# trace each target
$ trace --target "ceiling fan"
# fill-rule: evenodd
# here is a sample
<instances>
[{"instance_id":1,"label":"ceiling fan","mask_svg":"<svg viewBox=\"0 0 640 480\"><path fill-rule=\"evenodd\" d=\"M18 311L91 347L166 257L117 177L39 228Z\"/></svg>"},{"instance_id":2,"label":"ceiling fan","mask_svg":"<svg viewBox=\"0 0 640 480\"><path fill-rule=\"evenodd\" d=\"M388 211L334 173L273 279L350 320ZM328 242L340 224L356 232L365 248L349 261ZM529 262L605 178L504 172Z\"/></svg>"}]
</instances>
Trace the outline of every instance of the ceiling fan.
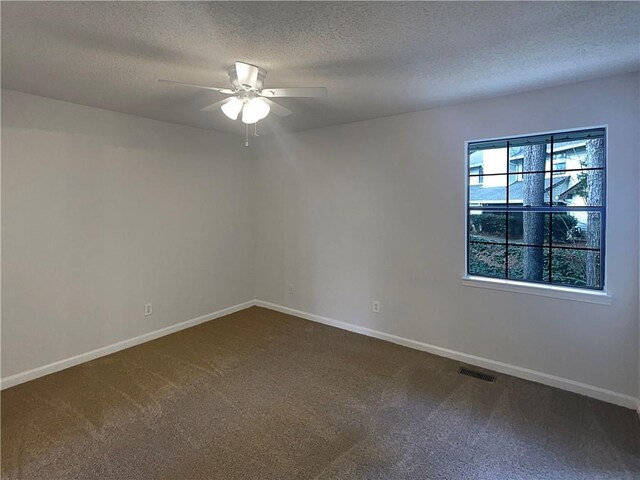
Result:
<instances>
[{"instance_id":1,"label":"ceiling fan","mask_svg":"<svg viewBox=\"0 0 640 480\"><path fill-rule=\"evenodd\" d=\"M161 82L170 83L187 87L197 88L215 91L230 97L204 107L200 111L212 111L219 107L228 118L236 120L242 112L241 121L247 125L256 123L267 116L270 111L280 117L291 115L291 111L271 100L271 98L286 97L300 97L315 98L327 96L327 89L323 87L281 88L263 88L263 83L267 73L264 69L254 65L236 61L228 70L229 79L231 84L231 88L214 87L180 82L169 80L158 80Z\"/></svg>"}]
</instances>

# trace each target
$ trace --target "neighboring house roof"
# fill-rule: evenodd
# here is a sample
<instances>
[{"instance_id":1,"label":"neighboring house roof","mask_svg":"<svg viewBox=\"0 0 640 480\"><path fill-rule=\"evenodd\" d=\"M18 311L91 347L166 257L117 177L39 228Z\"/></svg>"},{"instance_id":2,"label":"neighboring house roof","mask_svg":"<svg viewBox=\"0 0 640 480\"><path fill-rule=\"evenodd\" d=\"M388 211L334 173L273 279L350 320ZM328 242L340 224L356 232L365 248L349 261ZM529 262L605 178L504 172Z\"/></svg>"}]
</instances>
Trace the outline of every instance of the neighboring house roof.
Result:
<instances>
[{"instance_id":1,"label":"neighboring house roof","mask_svg":"<svg viewBox=\"0 0 640 480\"><path fill-rule=\"evenodd\" d=\"M559 195L560 200L566 200L568 196L578 193L578 190L586 184L585 180L579 180L572 185Z\"/></svg>"},{"instance_id":2,"label":"neighboring house roof","mask_svg":"<svg viewBox=\"0 0 640 480\"><path fill-rule=\"evenodd\" d=\"M482 184L470 186L470 203L476 204L489 203L505 203L506 187L484 187ZM523 197L524 182L520 180L513 183L509 186L509 203L522 203ZM567 175L563 176L555 177L553 186L554 192L554 196L561 195L571 188L571 177ZM549 202L550 178L545 178L545 202Z\"/></svg>"},{"instance_id":3,"label":"neighboring house roof","mask_svg":"<svg viewBox=\"0 0 640 480\"><path fill-rule=\"evenodd\" d=\"M480 203L500 201L504 202L506 193L505 187L484 187L480 184L481 185L470 185L470 189L469 196L471 203Z\"/></svg>"}]
</instances>

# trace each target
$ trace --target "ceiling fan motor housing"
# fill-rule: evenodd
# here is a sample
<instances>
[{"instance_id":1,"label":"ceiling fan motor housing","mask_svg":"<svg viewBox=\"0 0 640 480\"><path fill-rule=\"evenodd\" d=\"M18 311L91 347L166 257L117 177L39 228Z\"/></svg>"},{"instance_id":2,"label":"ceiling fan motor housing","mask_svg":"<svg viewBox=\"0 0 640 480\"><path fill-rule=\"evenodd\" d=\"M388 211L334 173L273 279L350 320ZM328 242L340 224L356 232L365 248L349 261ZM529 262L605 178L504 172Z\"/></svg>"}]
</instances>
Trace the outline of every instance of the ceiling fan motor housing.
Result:
<instances>
[{"instance_id":1,"label":"ceiling fan motor housing","mask_svg":"<svg viewBox=\"0 0 640 480\"><path fill-rule=\"evenodd\" d=\"M255 66L258 70L257 77L255 81L255 86L248 84L241 84L238 79L238 74L237 69L235 64L229 67L228 70L229 79L231 83L236 90L255 91L260 91L262 88L264 79L267 73L265 69Z\"/></svg>"}]
</instances>

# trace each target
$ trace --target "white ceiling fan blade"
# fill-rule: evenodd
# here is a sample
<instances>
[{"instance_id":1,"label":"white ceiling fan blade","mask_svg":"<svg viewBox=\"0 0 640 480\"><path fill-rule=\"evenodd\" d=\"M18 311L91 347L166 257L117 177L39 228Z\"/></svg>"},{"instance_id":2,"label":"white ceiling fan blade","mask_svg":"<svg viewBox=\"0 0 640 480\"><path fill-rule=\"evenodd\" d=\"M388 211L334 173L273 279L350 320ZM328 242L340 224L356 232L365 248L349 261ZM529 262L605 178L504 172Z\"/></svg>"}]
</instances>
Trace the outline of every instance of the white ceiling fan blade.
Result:
<instances>
[{"instance_id":1,"label":"white ceiling fan blade","mask_svg":"<svg viewBox=\"0 0 640 480\"><path fill-rule=\"evenodd\" d=\"M269 105L270 109L270 111L274 113L276 115L282 117L292 114L292 112L286 108L267 98L262 98L262 102L263 101Z\"/></svg>"},{"instance_id":2,"label":"white ceiling fan blade","mask_svg":"<svg viewBox=\"0 0 640 480\"><path fill-rule=\"evenodd\" d=\"M227 88L214 87L195 84L186 83L175 81L161 79L157 81L164 83L169 83L189 87L209 90L216 91L220 93L227 94L231 94L236 93L232 90Z\"/></svg>"},{"instance_id":3,"label":"white ceiling fan blade","mask_svg":"<svg viewBox=\"0 0 640 480\"><path fill-rule=\"evenodd\" d=\"M313 98L326 97L328 93L326 87L303 87L301 88L265 88L260 92L260 96L273 98L278 97L304 97Z\"/></svg>"},{"instance_id":4,"label":"white ceiling fan blade","mask_svg":"<svg viewBox=\"0 0 640 480\"><path fill-rule=\"evenodd\" d=\"M236 72L238 81L240 85L255 89L257 85L258 81L258 76L260 69L256 66L236 61L235 64Z\"/></svg>"},{"instance_id":5,"label":"white ceiling fan blade","mask_svg":"<svg viewBox=\"0 0 640 480\"><path fill-rule=\"evenodd\" d=\"M219 109L221 106L230 100L229 98L225 98L225 99L219 101L205 107L200 110L202 111L211 111Z\"/></svg>"}]
</instances>

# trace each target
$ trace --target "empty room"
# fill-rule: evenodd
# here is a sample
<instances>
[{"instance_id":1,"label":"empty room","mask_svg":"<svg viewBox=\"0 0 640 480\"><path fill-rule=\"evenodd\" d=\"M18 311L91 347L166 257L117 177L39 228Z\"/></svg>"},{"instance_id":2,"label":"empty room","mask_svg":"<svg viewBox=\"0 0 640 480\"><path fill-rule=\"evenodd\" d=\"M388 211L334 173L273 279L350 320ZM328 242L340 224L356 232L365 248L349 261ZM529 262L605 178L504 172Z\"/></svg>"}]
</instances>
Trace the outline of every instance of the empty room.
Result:
<instances>
[{"instance_id":1,"label":"empty room","mask_svg":"<svg viewBox=\"0 0 640 480\"><path fill-rule=\"evenodd\" d=\"M640 480L640 2L127 2L1 2L1 478L54 480L337 479L382 480Z\"/></svg>"}]
</instances>

